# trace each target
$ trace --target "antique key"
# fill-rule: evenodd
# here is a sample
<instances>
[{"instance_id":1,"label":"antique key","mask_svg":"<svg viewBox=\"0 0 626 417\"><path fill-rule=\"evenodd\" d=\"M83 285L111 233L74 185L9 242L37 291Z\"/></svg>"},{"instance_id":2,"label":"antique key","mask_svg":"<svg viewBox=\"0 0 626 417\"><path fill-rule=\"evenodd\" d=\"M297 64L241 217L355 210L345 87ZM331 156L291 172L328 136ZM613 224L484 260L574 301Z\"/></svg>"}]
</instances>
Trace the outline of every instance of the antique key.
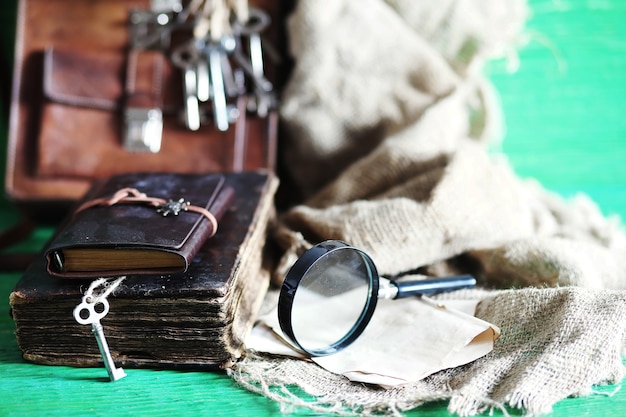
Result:
<instances>
[{"instance_id":1,"label":"antique key","mask_svg":"<svg viewBox=\"0 0 626 417\"><path fill-rule=\"evenodd\" d=\"M193 29L193 47L197 50L198 58L196 63L197 87L197 96L200 102L207 102L211 96L211 92L209 68L208 58L201 52L205 45L205 39L210 29L211 2L205 2L201 12L196 17Z\"/></svg>"},{"instance_id":2,"label":"antique key","mask_svg":"<svg viewBox=\"0 0 626 417\"><path fill-rule=\"evenodd\" d=\"M224 35L217 44L211 43L207 49L207 53L209 60L209 64L210 78L213 91L213 100L214 120L216 127L221 131L227 131L229 126L228 110L226 100L226 93L225 89L223 67L222 68L223 61L222 56L226 53L225 49L230 47L229 45L230 37Z\"/></svg>"},{"instance_id":3,"label":"antique key","mask_svg":"<svg viewBox=\"0 0 626 417\"><path fill-rule=\"evenodd\" d=\"M196 27L194 31L194 37L197 39L204 38L204 43L197 43L201 50L201 54L205 56L208 61L209 77L212 94L213 117L215 125L219 131L226 131L229 127L229 112L227 104L225 81L224 65L226 53L225 49L230 47L229 42L232 37L227 35L229 28L229 16L228 9L225 2L206 2L202 14L196 23Z\"/></svg>"},{"instance_id":4,"label":"antique key","mask_svg":"<svg viewBox=\"0 0 626 417\"><path fill-rule=\"evenodd\" d=\"M245 56L239 48L235 48L233 52L233 56L235 60L239 65L250 77L257 88L266 93L273 91L273 86L271 82L265 77L263 73L260 73L253 67L251 62Z\"/></svg>"},{"instance_id":5,"label":"antique key","mask_svg":"<svg viewBox=\"0 0 626 417\"><path fill-rule=\"evenodd\" d=\"M182 69L183 75L185 124L189 130L195 131L200 128L200 115L198 93L197 64L199 59L198 51L193 42L189 42L180 45L172 51L171 57L172 63Z\"/></svg>"},{"instance_id":6,"label":"antique key","mask_svg":"<svg viewBox=\"0 0 626 417\"><path fill-rule=\"evenodd\" d=\"M176 17L181 16L183 11L182 0L151 0L149 10L137 9L130 10L130 42L132 47L138 49L166 49L169 47L171 35L174 30L182 26L184 22Z\"/></svg>"},{"instance_id":7,"label":"antique key","mask_svg":"<svg viewBox=\"0 0 626 417\"><path fill-rule=\"evenodd\" d=\"M235 22L234 27L235 32L239 35L242 40L247 38L248 44L248 51L249 57L246 57L240 45L233 51L233 56L235 60L239 65L248 75L253 81L256 99L256 111L262 117L266 116L271 104L271 100L270 95L273 89L272 83L266 78L264 73L263 52L261 34L270 24L270 18L268 14L257 8L249 8L246 21L239 21Z\"/></svg>"},{"instance_id":8,"label":"antique key","mask_svg":"<svg viewBox=\"0 0 626 417\"><path fill-rule=\"evenodd\" d=\"M203 102L207 102L211 97L211 89L210 80L209 65L208 61L204 56L200 56L196 64L197 86L197 96L199 101ZM202 41L196 41L197 43ZM199 47L196 48L200 49Z\"/></svg>"},{"instance_id":9,"label":"antique key","mask_svg":"<svg viewBox=\"0 0 626 417\"><path fill-rule=\"evenodd\" d=\"M237 97L240 95L245 93L245 85L241 85L238 80L238 79L244 75L241 69L237 68L233 70L227 54L221 54L222 64L222 70L226 94L229 97Z\"/></svg>"},{"instance_id":10,"label":"antique key","mask_svg":"<svg viewBox=\"0 0 626 417\"><path fill-rule=\"evenodd\" d=\"M191 0L188 5L183 7L182 0L151 0L151 5L150 10L131 10L130 14L131 18L131 47L138 49L168 49L173 32L187 27L189 18L196 13L203 0Z\"/></svg>"},{"instance_id":11,"label":"antique key","mask_svg":"<svg viewBox=\"0 0 626 417\"><path fill-rule=\"evenodd\" d=\"M260 80L264 78L263 50L262 49L261 33L268 27L271 21L269 15L260 9L256 8L250 8L248 12L247 21L243 22L236 22L235 29L240 35L248 37L248 41L250 60L250 69L256 78Z\"/></svg>"},{"instance_id":12,"label":"antique key","mask_svg":"<svg viewBox=\"0 0 626 417\"><path fill-rule=\"evenodd\" d=\"M100 319L106 316L109 310L109 304L106 298L99 298L95 301L92 295L86 295L82 298L82 302L74 308L74 317L78 323L83 325L87 324L91 324L93 332L96 338L99 349L102 356L105 367L111 381L116 381L126 376L125 370L116 367L112 357L106 340L104 334Z\"/></svg>"}]
</instances>

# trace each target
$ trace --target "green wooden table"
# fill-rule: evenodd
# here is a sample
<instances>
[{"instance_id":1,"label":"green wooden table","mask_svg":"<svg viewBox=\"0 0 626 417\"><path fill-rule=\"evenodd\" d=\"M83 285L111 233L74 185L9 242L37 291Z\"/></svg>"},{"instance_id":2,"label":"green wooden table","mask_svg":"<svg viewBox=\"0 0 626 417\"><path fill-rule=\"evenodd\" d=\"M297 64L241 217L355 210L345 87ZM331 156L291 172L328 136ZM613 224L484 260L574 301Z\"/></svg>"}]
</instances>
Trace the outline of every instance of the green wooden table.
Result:
<instances>
[{"instance_id":1,"label":"green wooden table","mask_svg":"<svg viewBox=\"0 0 626 417\"><path fill-rule=\"evenodd\" d=\"M489 67L491 77L500 93L509 131L502 147L520 176L537 178L548 188L567 196L583 191L595 200L606 214L617 214L626 220L626 70L626 3L619 0L531 0L534 14L529 24L535 39L520 51L521 68L514 74L507 74L504 63L495 63ZM0 416L49 415L73 416L96 415L156 415L267 416L280 414L279 406L269 400L240 388L222 373L126 369L128 377L115 383L107 383L103 369L82 369L33 365L24 361L15 341L13 324L8 311L8 294L21 275L19 271L0 274L0 319ZM556 405L554 416L626 416L626 388L609 396L617 387L598 387L600 393L589 397L567 399ZM10 57L16 0L3 2L0 20L4 60ZM30 251L40 248L52 231L51 227L41 227L28 239L9 252ZM3 197L0 201L0 228L4 229L19 220L19 212ZM406 414L410 416L447 416L444 402L437 402ZM0 155L4 161L4 145L7 127L6 102L0 121ZM290 410L289 415L315 415L304 409ZM7 88L6 77L10 72L4 67L0 73L3 78L2 87ZM511 415L523 415L519 410L510 410Z\"/></svg>"}]
</instances>

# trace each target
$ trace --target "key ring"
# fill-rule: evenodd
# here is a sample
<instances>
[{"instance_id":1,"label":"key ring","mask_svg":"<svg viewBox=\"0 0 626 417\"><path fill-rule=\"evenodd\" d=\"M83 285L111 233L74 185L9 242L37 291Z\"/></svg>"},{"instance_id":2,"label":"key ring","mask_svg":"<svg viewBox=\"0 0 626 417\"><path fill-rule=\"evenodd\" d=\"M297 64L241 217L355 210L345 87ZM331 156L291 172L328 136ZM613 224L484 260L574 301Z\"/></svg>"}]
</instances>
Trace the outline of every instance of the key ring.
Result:
<instances>
[{"instance_id":1,"label":"key ring","mask_svg":"<svg viewBox=\"0 0 626 417\"><path fill-rule=\"evenodd\" d=\"M250 7L248 14L248 18L246 22L235 21L233 25L235 33L237 33L245 36L249 36L253 34L259 34L265 30L271 24L271 20L268 14L264 11L258 8Z\"/></svg>"},{"instance_id":2,"label":"key ring","mask_svg":"<svg viewBox=\"0 0 626 417\"><path fill-rule=\"evenodd\" d=\"M74 319L80 324L92 324L97 322L101 319L106 316L109 310L109 301L105 298L96 298L94 302L89 300L93 300L93 296L89 295L82 298L82 302L75 307L74 312ZM102 311L98 311L95 307L101 305L102 305ZM84 312L88 313L86 317L80 314Z\"/></svg>"}]
</instances>

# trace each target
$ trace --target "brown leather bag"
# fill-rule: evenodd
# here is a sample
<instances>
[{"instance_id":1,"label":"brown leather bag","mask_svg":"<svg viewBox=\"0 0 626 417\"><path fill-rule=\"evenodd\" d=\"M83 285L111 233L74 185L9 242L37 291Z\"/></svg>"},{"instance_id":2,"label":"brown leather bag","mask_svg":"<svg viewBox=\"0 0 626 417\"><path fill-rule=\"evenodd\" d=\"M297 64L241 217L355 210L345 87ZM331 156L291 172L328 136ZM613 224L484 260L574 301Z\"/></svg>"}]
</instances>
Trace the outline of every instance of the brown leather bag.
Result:
<instances>
[{"instance_id":1,"label":"brown leather bag","mask_svg":"<svg viewBox=\"0 0 626 417\"><path fill-rule=\"evenodd\" d=\"M179 69L171 64L166 54L158 51L137 51L129 48L129 16L132 10L149 8L150 0L20 0L16 39L14 79L7 158L6 189L8 194L36 217L47 214L54 206L63 210L85 193L94 179L127 172L172 172L176 173L229 172L274 168L276 149L276 115L272 112L267 118L245 113L245 103L238 103L241 118L224 133L216 129L211 122L204 123L198 131L187 130L182 120L182 76ZM163 112L163 133L160 151L156 153L131 151L125 143L125 111L129 106L146 108L157 105ZM276 39L281 13L279 1L257 0L250 3L268 12L273 20L267 37Z\"/></svg>"}]
</instances>

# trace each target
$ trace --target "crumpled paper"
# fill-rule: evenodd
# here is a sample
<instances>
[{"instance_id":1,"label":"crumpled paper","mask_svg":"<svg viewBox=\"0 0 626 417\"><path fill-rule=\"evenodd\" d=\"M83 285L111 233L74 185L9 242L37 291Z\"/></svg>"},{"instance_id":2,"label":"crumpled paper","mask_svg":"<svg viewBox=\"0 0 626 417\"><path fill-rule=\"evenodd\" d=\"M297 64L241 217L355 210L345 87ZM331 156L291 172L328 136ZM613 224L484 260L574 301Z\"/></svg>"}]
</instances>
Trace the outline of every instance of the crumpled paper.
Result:
<instances>
[{"instance_id":1,"label":"crumpled paper","mask_svg":"<svg viewBox=\"0 0 626 417\"><path fill-rule=\"evenodd\" d=\"M352 381L378 385L382 387L392 387L413 381L417 381L441 370L467 364L489 353L500 334L499 327L473 316L478 301L456 300L435 301L425 297L417 297L392 300L380 300L370 322L362 334L355 342L339 352L327 356L308 358L293 347L281 330L276 309L260 317L245 343L248 350L311 360L330 372L343 375ZM324 323L342 324L337 322L337 315L328 309L320 309L315 317L321 325L318 331L323 332Z\"/></svg>"}]
</instances>

